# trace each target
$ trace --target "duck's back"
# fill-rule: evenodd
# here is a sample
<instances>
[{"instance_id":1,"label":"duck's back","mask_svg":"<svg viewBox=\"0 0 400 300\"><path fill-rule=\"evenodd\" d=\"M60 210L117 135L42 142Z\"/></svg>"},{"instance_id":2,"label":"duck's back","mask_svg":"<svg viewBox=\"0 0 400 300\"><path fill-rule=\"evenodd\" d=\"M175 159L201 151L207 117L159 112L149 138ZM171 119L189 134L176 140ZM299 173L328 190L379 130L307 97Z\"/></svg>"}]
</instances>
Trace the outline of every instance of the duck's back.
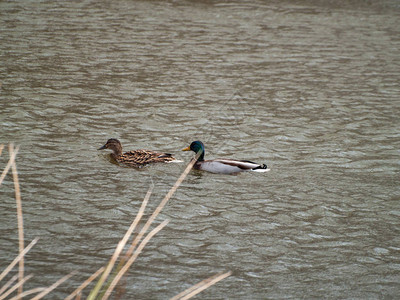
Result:
<instances>
[{"instance_id":1,"label":"duck's back","mask_svg":"<svg viewBox=\"0 0 400 300\"><path fill-rule=\"evenodd\" d=\"M162 162L167 162L174 161L175 159L172 155L168 153L164 153L148 150L135 150L124 153L116 159L120 162L127 165L136 166L144 165L149 163Z\"/></svg>"}]
</instances>

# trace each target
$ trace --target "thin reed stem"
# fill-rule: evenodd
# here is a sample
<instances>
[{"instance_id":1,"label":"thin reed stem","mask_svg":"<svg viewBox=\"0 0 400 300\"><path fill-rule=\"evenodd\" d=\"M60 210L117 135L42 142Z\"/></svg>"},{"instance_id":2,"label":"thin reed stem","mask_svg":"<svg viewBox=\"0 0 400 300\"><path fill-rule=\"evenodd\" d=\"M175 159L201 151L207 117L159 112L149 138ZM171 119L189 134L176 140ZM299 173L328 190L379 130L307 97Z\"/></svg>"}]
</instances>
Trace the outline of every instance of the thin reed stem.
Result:
<instances>
[{"instance_id":1,"label":"thin reed stem","mask_svg":"<svg viewBox=\"0 0 400 300\"><path fill-rule=\"evenodd\" d=\"M10 271L20 260L37 242L38 240L38 238L36 238L17 256L10 264L0 275L0 282Z\"/></svg>"},{"instance_id":2,"label":"thin reed stem","mask_svg":"<svg viewBox=\"0 0 400 300\"><path fill-rule=\"evenodd\" d=\"M66 296L65 300L70 300L74 298L77 295L95 279L103 272L105 268L103 267L102 267L93 274L85 281L72 293L67 297Z\"/></svg>"},{"instance_id":3,"label":"thin reed stem","mask_svg":"<svg viewBox=\"0 0 400 300\"><path fill-rule=\"evenodd\" d=\"M94 288L88 296L88 300L96 299L97 296L101 289L101 288L108 277L114 266L116 261L126 244L129 238L133 232L143 215L149 199L152 192L152 188L150 188L147 193L137 214L134 220L129 228L126 233L124 237L118 244L113 255L110 260L104 272Z\"/></svg>"},{"instance_id":4,"label":"thin reed stem","mask_svg":"<svg viewBox=\"0 0 400 300\"><path fill-rule=\"evenodd\" d=\"M71 277L77 272L75 271L74 271L69 274L63 277L57 281L52 285L48 287L40 293L30 300L38 300L42 298L53 290L59 285L70 278Z\"/></svg>"},{"instance_id":5,"label":"thin reed stem","mask_svg":"<svg viewBox=\"0 0 400 300\"><path fill-rule=\"evenodd\" d=\"M154 220L158 215L172 196L178 188L192 168L196 160L192 160L187 166L183 173L181 175L175 183L174 185L169 191L159 205L145 224L139 233L133 241L130 248L128 250L126 254L125 258L127 258L131 256L136 246L151 225Z\"/></svg>"},{"instance_id":6,"label":"thin reed stem","mask_svg":"<svg viewBox=\"0 0 400 300\"><path fill-rule=\"evenodd\" d=\"M14 150L13 153L10 153L10 158L0 177L0 185L1 185L4 179L12 165L15 160L17 154L19 150L19 149L18 145Z\"/></svg>"},{"instance_id":7,"label":"thin reed stem","mask_svg":"<svg viewBox=\"0 0 400 300\"><path fill-rule=\"evenodd\" d=\"M24 234L23 223L22 206L18 174L16 166L15 158L11 165L12 171L14 184L16 204L17 208L18 231L19 245L19 252L22 253L24 249ZM19 265L19 281L21 282L24 276L24 258L22 255ZM10 160L15 151L13 144L9 145ZM18 296L23 292L23 284L21 284L18 289Z\"/></svg>"},{"instance_id":8,"label":"thin reed stem","mask_svg":"<svg viewBox=\"0 0 400 300\"><path fill-rule=\"evenodd\" d=\"M156 209L151 216L134 240L131 246L126 253L120 264L118 266L118 270L121 266L122 268L118 273L123 275L126 271L122 272L122 269L129 263L131 256L137 245L141 239L165 205L182 182L193 166L196 161L191 161L188 165L184 171ZM105 271L99 281L89 295L88 300L94 300L100 291L101 288L112 269L114 265L117 258L116 253L123 249L122 245L119 242L119 244ZM116 282L115 277L111 284L108 288L106 293L113 290L119 279ZM142 202L143 212L139 215L140 209L137 215L134 222L135 223L136 219L138 223L143 215L145 204L144 206ZM146 195L145 200L147 197L146 204L151 193L150 190ZM122 266L124 261L129 260L127 264L123 267ZM102 298L105 299L104 297L109 297L105 294ZM135 228L137 224L136 223L134 227L132 226L130 227ZM133 264L133 260L129 265ZM140 251L136 254L139 255Z\"/></svg>"},{"instance_id":9,"label":"thin reed stem","mask_svg":"<svg viewBox=\"0 0 400 300\"><path fill-rule=\"evenodd\" d=\"M36 293L42 292L42 291L46 289L42 287L38 288L34 288L30 290L26 291L25 291L21 294L10 299L8 300L16 300L20 298L18 297L22 298L29 295Z\"/></svg>"},{"instance_id":10,"label":"thin reed stem","mask_svg":"<svg viewBox=\"0 0 400 300\"><path fill-rule=\"evenodd\" d=\"M0 300L2 300L4 299L13 292L21 286L34 275L30 275L26 277L21 279L21 280L11 288L1 295L0 296ZM20 294L19 292L17 297L20 298Z\"/></svg>"},{"instance_id":11,"label":"thin reed stem","mask_svg":"<svg viewBox=\"0 0 400 300\"><path fill-rule=\"evenodd\" d=\"M171 300L185 300L189 299L204 290L225 278L231 275L231 271L221 274L217 274L210 277L204 280L184 291L170 299Z\"/></svg>"},{"instance_id":12,"label":"thin reed stem","mask_svg":"<svg viewBox=\"0 0 400 300\"><path fill-rule=\"evenodd\" d=\"M18 279L18 275L19 274L15 275L5 284L4 284L0 290L0 294L1 296L3 292L9 288L9 285L10 287L12 283L13 285L14 281L16 281Z\"/></svg>"},{"instance_id":13,"label":"thin reed stem","mask_svg":"<svg viewBox=\"0 0 400 300\"><path fill-rule=\"evenodd\" d=\"M129 259L128 261L121 270L119 270L118 274L113 280L102 299L107 299L110 295L115 286L123 275L125 274L131 264L135 261L137 257L140 253L139 248L136 250L134 255L132 257L132 254L136 247L139 242L147 231L150 226L155 219L178 188L192 168L196 161L198 157L196 154L196 159L194 159L188 164L186 168L170 190L150 217L132 243L131 246L126 253L124 260ZM143 244L143 241L139 246Z\"/></svg>"},{"instance_id":14,"label":"thin reed stem","mask_svg":"<svg viewBox=\"0 0 400 300\"><path fill-rule=\"evenodd\" d=\"M142 250L152 237L168 224L169 220L165 220L155 228L145 237L136 250L134 254L135 255L132 255L128 261L119 272L115 278L114 278L103 297L102 296L102 300L104 300L108 299L112 292L118 282L127 271L129 268L133 263L141 252Z\"/></svg>"},{"instance_id":15,"label":"thin reed stem","mask_svg":"<svg viewBox=\"0 0 400 300\"><path fill-rule=\"evenodd\" d=\"M168 224L169 220L164 221L146 235L147 232L154 221L181 184L194 165L199 155L197 155L187 166L183 172L165 196L132 242L124 257L122 257L117 269L107 285L103 287L132 234L142 218L146 207L152 192L150 187L135 218L122 239L118 244L107 266L99 269L85 281L72 293L65 300L80 299L82 291L86 287L101 274L102 274L99 280L87 299L91 300L98 299L106 300L110 297L118 283L138 257L148 242L161 230ZM13 178L17 210L19 249L19 254L0 275L0 282L19 262L19 267L18 274L9 280L0 290L0 300L2 300L18 289L18 294L9 300L18 300L32 294L39 293L30 300L37 300L42 298L76 273L75 271L61 278L47 288L36 288L23 292L23 284L33 276L31 275L24 277L24 256L36 243L39 239L35 239L24 249L24 243L23 220L21 195L17 169L15 161L19 148L10 143L9 148L10 157L7 165L0 176L0 186L11 167ZM173 300L185 300L191 298L210 286L231 275L231 271L223 274L217 274L206 279L170 299ZM103 295L99 295L101 288L106 289ZM0 145L0 154L1 156L4 145ZM18 278L18 282L14 285L13 284Z\"/></svg>"}]
</instances>

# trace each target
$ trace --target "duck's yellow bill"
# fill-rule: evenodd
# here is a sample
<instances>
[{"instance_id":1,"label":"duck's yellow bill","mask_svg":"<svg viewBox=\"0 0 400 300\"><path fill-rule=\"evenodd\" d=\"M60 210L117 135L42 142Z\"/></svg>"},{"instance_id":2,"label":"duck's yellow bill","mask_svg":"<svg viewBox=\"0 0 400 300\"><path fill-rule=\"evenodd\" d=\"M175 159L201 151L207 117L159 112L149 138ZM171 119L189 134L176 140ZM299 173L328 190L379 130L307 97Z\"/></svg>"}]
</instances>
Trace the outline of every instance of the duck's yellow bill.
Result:
<instances>
[{"instance_id":1,"label":"duck's yellow bill","mask_svg":"<svg viewBox=\"0 0 400 300\"><path fill-rule=\"evenodd\" d=\"M187 147L181 150L182 151L190 151L190 146Z\"/></svg>"}]
</instances>

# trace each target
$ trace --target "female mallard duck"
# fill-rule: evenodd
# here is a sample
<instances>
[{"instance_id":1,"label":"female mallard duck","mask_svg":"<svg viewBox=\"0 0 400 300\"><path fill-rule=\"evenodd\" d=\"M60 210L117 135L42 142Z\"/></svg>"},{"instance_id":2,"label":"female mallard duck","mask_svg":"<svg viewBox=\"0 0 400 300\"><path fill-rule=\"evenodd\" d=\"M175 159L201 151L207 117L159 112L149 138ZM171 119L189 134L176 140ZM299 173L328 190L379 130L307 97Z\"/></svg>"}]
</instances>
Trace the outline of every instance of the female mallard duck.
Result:
<instances>
[{"instance_id":1,"label":"female mallard duck","mask_svg":"<svg viewBox=\"0 0 400 300\"><path fill-rule=\"evenodd\" d=\"M194 165L194 169L202 170L214 173L220 173L225 174L236 173L246 171L265 172L269 171L267 165L263 164L261 165L250 161L244 160L222 159L208 160L204 160L205 150L203 143L200 141L193 141L191 145L186 148L182 149L182 151L187 151L191 150L195 152L198 156L197 161Z\"/></svg>"},{"instance_id":2,"label":"female mallard duck","mask_svg":"<svg viewBox=\"0 0 400 300\"><path fill-rule=\"evenodd\" d=\"M113 151L111 154L112 158L118 162L128 166L135 167L139 167L150 163L163 162L174 162L172 161L178 162L178 160L171 155L173 154L157 152L148 150L136 150L122 153L122 146L119 140L113 138L108 140L106 144L99 148L98 150L109 149Z\"/></svg>"}]
</instances>

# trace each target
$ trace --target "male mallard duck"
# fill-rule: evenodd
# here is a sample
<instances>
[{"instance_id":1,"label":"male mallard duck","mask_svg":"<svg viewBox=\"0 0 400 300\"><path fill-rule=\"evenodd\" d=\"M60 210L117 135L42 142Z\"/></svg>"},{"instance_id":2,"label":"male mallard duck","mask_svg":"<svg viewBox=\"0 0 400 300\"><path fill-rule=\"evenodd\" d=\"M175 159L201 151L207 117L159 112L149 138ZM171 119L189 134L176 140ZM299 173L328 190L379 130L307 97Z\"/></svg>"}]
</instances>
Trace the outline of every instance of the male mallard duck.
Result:
<instances>
[{"instance_id":1,"label":"male mallard duck","mask_svg":"<svg viewBox=\"0 0 400 300\"><path fill-rule=\"evenodd\" d=\"M162 162L166 162L179 161L171 155L173 154L157 152L148 150L137 150L126 152L122 155L122 146L119 140L113 138L108 140L106 144L97 150L109 149L113 151L111 154L112 158L118 162L127 165L127 166L138 167L151 163Z\"/></svg>"},{"instance_id":2,"label":"male mallard duck","mask_svg":"<svg viewBox=\"0 0 400 300\"><path fill-rule=\"evenodd\" d=\"M265 172L269 171L267 165L263 164L261 165L250 161L244 160L222 159L208 160L204 160L205 150L203 143L200 141L193 141L191 145L186 148L182 149L182 151L187 151L191 150L195 152L198 156L197 161L194 165L194 169L202 170L214 173L224 173L222 174L236 173L246 171Z\"/></svg>"}]
</instances>

